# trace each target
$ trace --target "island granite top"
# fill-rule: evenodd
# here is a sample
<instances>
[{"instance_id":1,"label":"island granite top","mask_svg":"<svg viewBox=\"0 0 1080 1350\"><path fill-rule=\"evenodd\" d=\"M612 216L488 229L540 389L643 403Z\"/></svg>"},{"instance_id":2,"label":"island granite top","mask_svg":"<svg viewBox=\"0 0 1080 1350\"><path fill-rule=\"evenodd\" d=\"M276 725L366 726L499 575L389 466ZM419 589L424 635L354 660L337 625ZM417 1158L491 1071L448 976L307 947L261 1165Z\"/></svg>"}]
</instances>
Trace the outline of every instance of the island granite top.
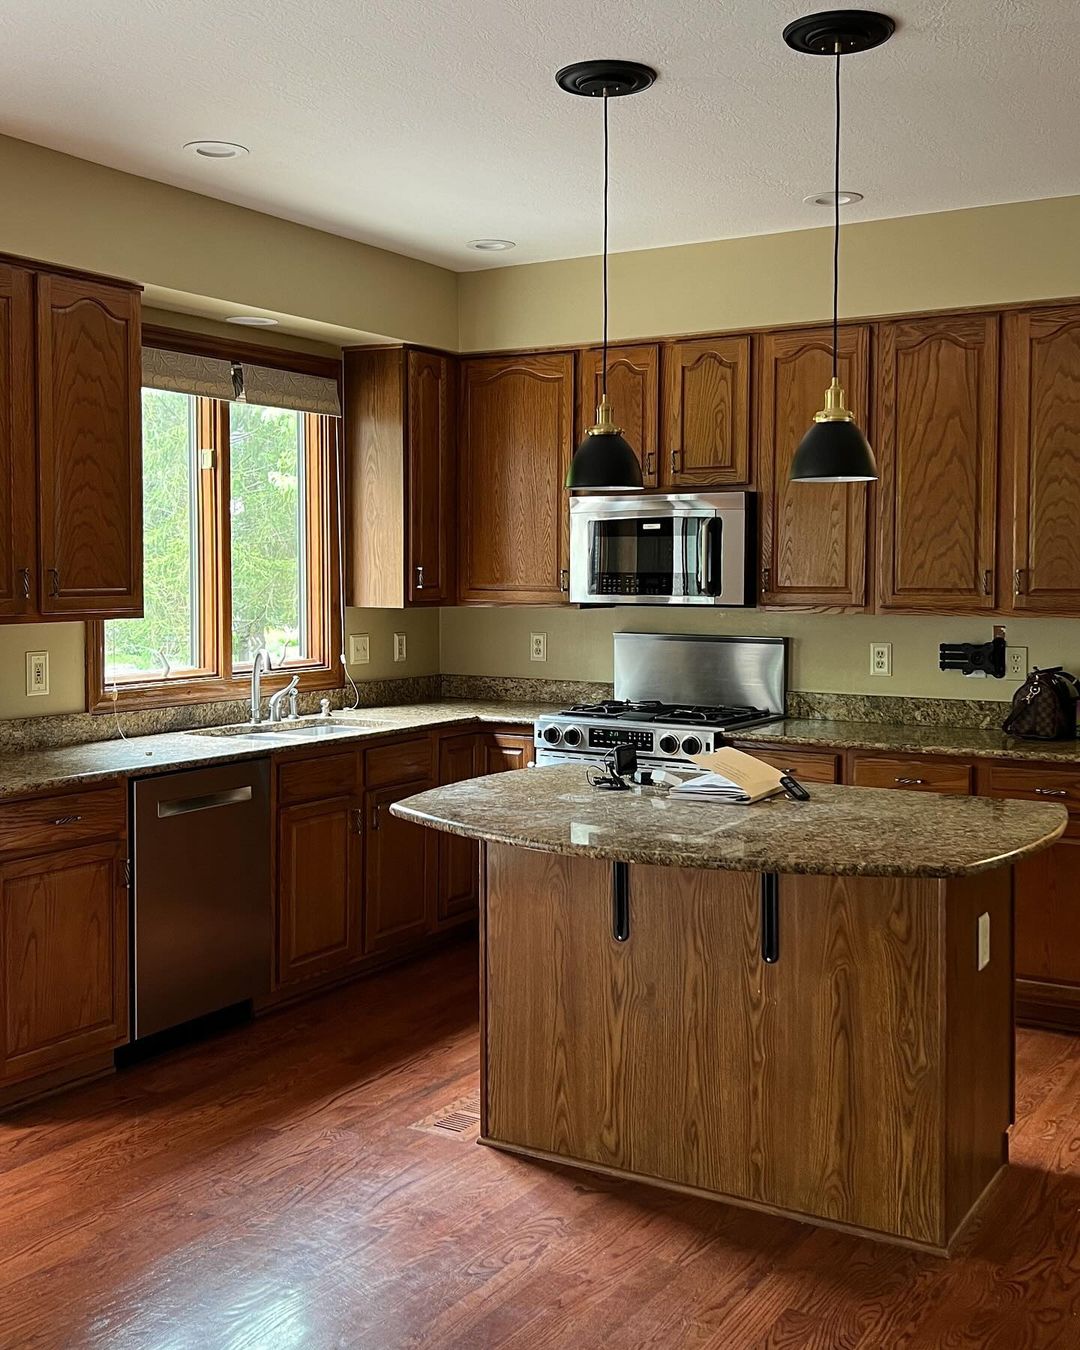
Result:
<instances>
[{"instance_id":1,"label":"island granite top","mask_svg":"<svg viewBox=\"0 0 1080 1350\"><path fill-rule=\"evenodd\" d=\"M1049 846L1063 833L1068 817L1061 805L835 786L812 786L808 803L775 797L751 806L674 800L666 788L651 787L616 793L593 789L577 765L557 765L472 779L427 791L392 804L393 815L456 835L547 852L663 866L815 874L946 878L969 875L1008 865Z\"/></svg>"}]
</instances>

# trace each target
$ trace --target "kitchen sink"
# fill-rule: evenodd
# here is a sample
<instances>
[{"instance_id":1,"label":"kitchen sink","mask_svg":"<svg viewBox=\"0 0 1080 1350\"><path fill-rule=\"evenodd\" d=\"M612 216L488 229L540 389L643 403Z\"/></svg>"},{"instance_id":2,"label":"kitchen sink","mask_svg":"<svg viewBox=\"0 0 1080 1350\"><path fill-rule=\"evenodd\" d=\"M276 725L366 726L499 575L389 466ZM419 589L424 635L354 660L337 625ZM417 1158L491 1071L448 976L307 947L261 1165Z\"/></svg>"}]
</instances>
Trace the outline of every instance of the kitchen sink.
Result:
<instances>
[{"instance_id":1,"label":"kitchen sink","mask_svg":"<svg viewBox=\"0 0 1080 1350\"><path fill-rule=\"evenodd\" d=\"M266 722L257 724L246 723L193 729L186 734L198 736L236 738L240 739L259 738L276 735L285 735L315 740L340 736L355 735L357 731L383 729L387 724L379 722L351 717L347 722L341 721L311 720L295 722L284 721L275 723Z\"/></svg>"}]
</instances>

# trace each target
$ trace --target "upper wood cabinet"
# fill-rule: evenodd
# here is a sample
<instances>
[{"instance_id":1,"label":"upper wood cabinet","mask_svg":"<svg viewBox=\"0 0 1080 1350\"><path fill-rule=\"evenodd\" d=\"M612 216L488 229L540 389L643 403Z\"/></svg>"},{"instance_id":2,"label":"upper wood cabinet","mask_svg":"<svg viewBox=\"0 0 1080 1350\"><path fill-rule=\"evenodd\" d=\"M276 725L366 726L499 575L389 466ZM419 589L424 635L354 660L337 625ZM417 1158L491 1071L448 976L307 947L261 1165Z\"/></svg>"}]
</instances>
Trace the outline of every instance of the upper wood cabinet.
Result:
<instances>
[{"instance_id":1,"label":"upper wood cabinet","mask_svg":"<svg viewBox=\"0 0 1080 1350\"><path fill-rule=\"evenodd\" d=\"M758 472L761 552L761 604L794 607L861 608L866 600L867 485L790 482L793 455L821 406L831 377L831 331L824 329L764 333L758 345L756 418L755 433ZM864 424L868 409L870 340L867 326L843 326L839 332L839 374L855 414Z\"/></svg>"},{"instance_id":2,"label":"upper wood cabinet","mask_svg":"<svg viewBox=\"0 0 1080 1350\"><path fill-rule=\"evenodd\" d=\"M452 603L454 596L454 419L455 362L444 354L412 349L377 350L353 349L344 354L344 432L346 449L349 557L349 604L379 607Z\"/></svg>"},{"instance_id":3,"label":"upper wood cabinet","mask_svg":"<svg viewBox=\"0 0 1080 1350\"><path fill-rule=\"evenodd\" d=\"M667 488L733 486L750 482L749 439L750 337L735 337L677 342L664 348L664 393L660 483Z\"/></svg>"},{"instance_id":4,"label":"upper wood cabinet","mask_svg":"<svg viewBox=\"0 0 1080 1350\"><path fill-rule=\"evenodd\" d=\"M37 597L36 508L37 469L34 430L33 343L33 275L26 269L0 265L0 551L0 617L11 618L35 613Z\"/></svg>"},{"instance_id":5,"label":"upper wood cabinet","mask_svg":"<svg viewBox=\"0 0 1080 1350\"><path fill-rule=\"evenodd\" d=\"M607 386L616 424L622 428L624 436L638 455L646 487L656 487L659 481L658 468L660 351L658 343L609 348ZM602 381L602 349L589 349L581 353L579 371L579 442L592 422L601 397Z\"/></svg>"},{"instance_id":6,"label":"upper wood cabinet","mask_svg":"<svg viewBox=\"0 0 1080 1350\"><path fill-rule=\"evenodd\" d=\"M569 504L564 482L573 450L575 390L573 354L566 352L466 359L462 362L459 437L461 542L459 560L459 599L465 603L507 603L560 604L568 588Z\"/></svg>"},{"instance_id":7,"label":"upper wood cabinet","mask_svg":"<svg viewBox=\"0 0 1080 1350\"><path fill-rule=\"evenodd\" d=\"M998 315L945 315L883 323L877 328L875 447L879 466L878 607L883 610L921 610L957 613L993 610L996 603L996 534L998 439Z\"/></svg>"},{"instance_id":8,"label":"upper wood cabinet","mask_svg":"<svg viewBox=\"0 0 1080 1350\"><path fill-rule=\"evenodd\" d=\"M40 272L37 277L37 408L39 463L38 514L40 613L48 617L110 617L139 615L142 610L142 520L140 295L135 289Z\"/></svg>"},{"instance_id":9,"label":"upper wood cabinet","mask_svg":"<svg viewBox=\"0 0 1080 1350\"><path fill-rule=\"evenodd\" d=\"M1080 307L1070 306L1011 313L1004 317L1004 455L1002 531L1003 555L1002 600L1009 596L1013 610L1074 615L1080 610Z\"/></svg>"}]
</instances>

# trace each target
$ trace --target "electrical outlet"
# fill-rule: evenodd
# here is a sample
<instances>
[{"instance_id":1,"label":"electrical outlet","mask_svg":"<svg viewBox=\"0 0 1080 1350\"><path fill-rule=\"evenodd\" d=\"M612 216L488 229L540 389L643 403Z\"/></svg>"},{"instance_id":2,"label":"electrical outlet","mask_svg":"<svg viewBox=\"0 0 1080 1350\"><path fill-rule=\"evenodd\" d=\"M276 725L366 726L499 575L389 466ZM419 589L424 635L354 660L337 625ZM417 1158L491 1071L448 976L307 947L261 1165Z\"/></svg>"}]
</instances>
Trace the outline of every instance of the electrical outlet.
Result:
<instances>
[{"instance_id":1,"label":"electrical outlet","mask_svg":"<svg viewBox=\"0 0 1080 1350\"><path fill-rule=\"evenodd\" d=\"M1006 646L1006 679L1025 680L1028 674L1028 651L1027 647Z\"/></svg>"},{"instance_id":2,"label":"electrical outlet","mask_svg":"<svg viewBox=\"0 0 1080 1350\"><path fill-rule=\"evenodd\" d=\"M530 660L536 662L546 662L547 658L547 633L530 633Z\"/></svg>"},{"instance_id":3,"label":"electrical outlet","mask_svg":"<svg viewBox=\"0 0 1080 1350\"><path fill-rule=\"evenodd\" d=\"M888 642L870 643L870 674L877 676L892 676L892 644Z\"/></svg>"},{"instance_id":4,"label":"electrical outlet","mask_svg":"<svg viewBox=\"0 0 1080 1350\"><path fill-rule=\"evenodd\" d=\"M49 694L49 655L47 651L26 652L26 696L40 696Z\"/></svg>"},{"instance_id":5,"label":"electrical outlet","mask_svg":"<svg viewBox=\"0 0 1080 1350\"><path fill-rule=\"evenodd\" d=\"M394 639L393 658L394 662L404 662L407 658L407 653L406 634L402 633L394 633Z\"/></svg>"},{"instance_id":6,"label":"electrical outlet","mask_svg":"<svg viewBox=\"0 0 1080 1350\"><path fill-rule=\"evenodd\" d=\"M990 964L990 915L984 911L979 917L977 923L977 970L980 971Z\"/></svg>"},{"instance_id":7,"label":"electrical outlet","mask_svg":"<svg viewBox=\"0 0 1080 1350\"><path fill-rule=\"evenodd\" d=\"M362 634L353 634L349 636L349 648L348 655L349 663L354 665L370 663L370 636L366 633Z\"/></svg>"}]
</instances>

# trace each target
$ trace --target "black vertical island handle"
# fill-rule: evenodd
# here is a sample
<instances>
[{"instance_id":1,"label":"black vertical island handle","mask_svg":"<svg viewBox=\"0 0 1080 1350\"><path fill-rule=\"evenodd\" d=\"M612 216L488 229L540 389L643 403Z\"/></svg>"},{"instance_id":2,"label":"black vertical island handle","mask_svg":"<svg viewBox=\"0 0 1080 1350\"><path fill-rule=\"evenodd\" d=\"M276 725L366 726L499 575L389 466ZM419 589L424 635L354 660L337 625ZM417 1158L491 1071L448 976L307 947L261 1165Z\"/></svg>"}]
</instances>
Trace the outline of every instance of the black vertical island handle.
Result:
<instances>
[{"instance_id":1,"label":"black vertical island handle","mask_svg":"<svg viewBox=\"0 0 1080 1350\"><path fill-rule=\"evenodd\" d=\"M763 961L768 964L777 963L779 956L779 882L777 873L767 872L762 874L761 933L761 952Z\"/></svg>"},{"instance_id":2,"label":"black vertical island handle","mask_svg":"<svg viewBox=\"0 0 1080 1350\"><path fill-rule=\"evenodd\" d=\"M613 936L616 942L626 942L630 935L630 899L629 868L627 862L615 862L613 866L612 889L613 911Z\"/></svg>"}]
</instances>

